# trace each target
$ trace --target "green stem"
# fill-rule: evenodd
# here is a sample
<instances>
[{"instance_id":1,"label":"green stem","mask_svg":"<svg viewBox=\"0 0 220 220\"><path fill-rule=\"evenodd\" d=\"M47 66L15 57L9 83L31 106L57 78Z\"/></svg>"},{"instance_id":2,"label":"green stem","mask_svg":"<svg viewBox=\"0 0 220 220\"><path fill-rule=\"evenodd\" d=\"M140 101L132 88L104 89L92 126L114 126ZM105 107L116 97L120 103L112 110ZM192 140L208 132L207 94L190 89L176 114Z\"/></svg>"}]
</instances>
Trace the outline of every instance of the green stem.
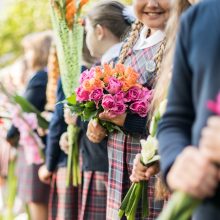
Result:
<instances>
[{"instance_id":1,"label":"green stem","mask_svg":"<svg viewBox=\"0 0 220 220\"><path fill-rule=\"evenodd\" d=\"M136 187L134 200L132 201L132 205L129 211L129 212L126 213L127 220L135 220L135 217L137 209L141 196L142 189L142 185L139 181L139 183L137 183L137 187Z\"/></svg>"},{"instance_id":2,"label":"green stem","mask_svg":"<svg viewBox=\"0 0 220 220\"><path fill-rule=\"evenodd\" d=\"M121 206L119 210L119 213L118 214L121 219L123 216L129 201L131 194L133 190L133 188L135 184L136 183L132 183L132 184L127 193L121 204Z\"/></svg>"},{"instance_id":3,"label":"green stem","mask_svg":"<svg viewBox=\"0 0 220 220\"><path fill-rule=\"evenodd\" d=\"M147 217L149 213L148 200L148 192L147 194L148 187L148 183L147 181L143 181L141 182L142 186L142 199L141 197L142 203L142 218L146 218Z\"/></svg>"},{"instance_id":4,"label":"green stem","mask_svg":"<svg viewBox=\"0 0 220 220\"><path fill-rule=\"evenodd\" d=\"M139 184L140 183L135 183L134 185L130 196L125 210L125 214L128 213L130 212L128 211L130 211L133 204L133 202L135 198L136 190Z\"/></svg>"},{"instance_id":5,"label":"green stem","mask_svg":"<svg viewBox=\"0 0 220 220\"><path fill-rule=\"evenodd\" d=\"M170 199L166 207L162 212L158 218L157 220L188 220L188 219L193 213L193 212L198 206L201 202L200 200L193 198L185 193L177 191L177 192L174 193Z\"/></svg>"}]
</instances>

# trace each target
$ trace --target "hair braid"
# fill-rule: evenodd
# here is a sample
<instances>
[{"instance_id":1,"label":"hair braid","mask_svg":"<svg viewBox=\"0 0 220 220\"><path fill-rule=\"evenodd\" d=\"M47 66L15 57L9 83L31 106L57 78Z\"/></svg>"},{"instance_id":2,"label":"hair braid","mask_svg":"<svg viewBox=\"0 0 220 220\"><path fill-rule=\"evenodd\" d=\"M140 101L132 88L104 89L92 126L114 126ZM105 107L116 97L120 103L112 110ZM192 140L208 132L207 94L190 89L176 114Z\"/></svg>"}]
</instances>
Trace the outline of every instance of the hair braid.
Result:
<instances>
[{"instance_id":1,"label":"hair braid","mask_svg":"<svg viewBox=\"0 0 220 220\"><path fill-rule=\"evenodd\" d=\"M160 69L162 62L163 57L166 46L166 40L162 40L164 41L162 42L158 51L154 58L154 60L156 64L156 72L158 76L160 72Z\"/></svg>"},{"instance_id":2,"label":"hair braid","mask_svg":"<svg viewBox=\"0 0 220 220\"><path fill-rule=\"evenodd\" d=\"M124 63L126 57L127 57L129 49L133 47L136 42L138 38L139 34L140 31L143 26L143 24L141 22L137 20L132 26L132 29L129 35L128 39L124 44L121 51L119 58L118 63Z\"/></svg>"}]
</instances>

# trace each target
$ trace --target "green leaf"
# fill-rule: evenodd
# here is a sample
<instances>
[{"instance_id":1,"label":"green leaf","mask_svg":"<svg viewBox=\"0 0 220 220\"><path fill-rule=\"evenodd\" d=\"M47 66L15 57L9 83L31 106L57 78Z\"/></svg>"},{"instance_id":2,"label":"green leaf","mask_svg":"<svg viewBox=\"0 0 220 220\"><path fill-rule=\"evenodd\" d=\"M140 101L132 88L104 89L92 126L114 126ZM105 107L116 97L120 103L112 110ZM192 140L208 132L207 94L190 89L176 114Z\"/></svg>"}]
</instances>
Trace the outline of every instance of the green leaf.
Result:
<instances>
[{"instance_id":1,"label":"green leaf","mask_svg":"<svg viewBox=\"0 0 220 220\"><path fill-rule=\"evenodd\" d=\"M74 92L72 95L67 98L66 99L67 103L73 105L75 105L77 103L76 99L76 95Z\"/></svg>"},{"instance_id":2,"label":"green leaf","mask_svg":"<svg viewBox=\"0 0 220 220\"><path fill-rule=\"evenodd\" d=\"M16 95L13 97L15 101L21 108L24 112L29 113L35 113L37 115L38 123L38 124L41 128L46 129L49 127L49 123L46 119L42 117L40 111L37 110L35 106L34 106L27 100L23 97L18 95Z\"/></svg>"},{"instance_id":3,"label":"green leaf","mask_svg":"<svg viewBox=\"0 0 220 220\"><path fill-rule=\"evenodd\" d=\"M82 115L84 120L88 121L95 117L98 113L98 111L96 110L94 111L93 109L85 108Z\"/></svg>"},{"instance_id":4,"label":"green leaf","mask_svg":"<svg viewBox=\"0 0 220 220\"><path fill-rule=\"evenodd\" d=\"M96 106L94 102L90 101L91 102L86 102L84 106L87 108L97 109L96 108Z\"/></svg>"}]
</instances>

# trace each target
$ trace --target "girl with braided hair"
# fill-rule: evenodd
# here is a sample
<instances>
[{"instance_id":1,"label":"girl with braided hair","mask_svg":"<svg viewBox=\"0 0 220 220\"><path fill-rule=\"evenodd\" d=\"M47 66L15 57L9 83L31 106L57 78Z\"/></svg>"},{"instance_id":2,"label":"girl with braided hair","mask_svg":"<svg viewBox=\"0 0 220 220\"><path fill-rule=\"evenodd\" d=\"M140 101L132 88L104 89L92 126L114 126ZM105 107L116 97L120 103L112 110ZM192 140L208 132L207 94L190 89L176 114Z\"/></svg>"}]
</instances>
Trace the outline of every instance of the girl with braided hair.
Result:
<instances>
[{"instance_id":1,"label":"girl with braided hair","mask_svg":"<svg viewBox=\"0 0 220 220\"><path fill-rule=\"evenodd\" d=\"M160 104L167 96L168 88L170 83L172 67L173 63L173 57L175 45L177 30L178 32L179 21L181 14L194 3L187 0L173 0L171 4L171 10L169 19L166 26L166 35L167 39L166 48L164 52L164 57L163 61L161 65L161 70L157 77L157 81L154 92L154 96L151 104L150 113L150 121L153 114L159 108ZM135 158L132 173L129 179L133 182L139 182L143 180L146 180L148 175L148 171L147 167L143 166L140 160L142 154L137 154ZM159 199L168 197L169 193L166 188L161 178L157 178L156 189L156 197Z\"/></svg>"},{"instance_id":2,"label":"girl with braided hair","mask_svg":"<svg viewBox=\"0 0 220 220\"><path fill-rule=\"evenodd\" d=\"M149 89L153 89L154 87L156 77L159 70L165 45L165 36L163 31L169 15L170 4L170 0L134 0L134 8L138 21L135 22L128 38L122 48L118 62L122 63L126 66L131 66L140 76L138 81ZM108 141L108 149L109 167L108 184L107 207L107 219L110 220L114 219L115 220L119 219L118 213L121 203L131 184L129 178L131 174L133 161L136 154L141 151L140 139L146 139L148 133L147 126L147 118L149 117L142 118L136 114L127 113L113 118L107 111L100 114L100 118L103 120L109 121L121 127L124 132L116 132L109 134ZM160 212L163 206L163 201L155 201L154 194L155 175L158 171L158 166L154 165L150 168L149 183L148 187L149 209L150 213L147 219L151 220L156 218ZM98 134L104 130L92 129L92 123L89 123L89 131L88 136L91 141L97 141L102 136ZM141 210L139 207L135 219L141 219Z\"/></svg>"}]
</instances>

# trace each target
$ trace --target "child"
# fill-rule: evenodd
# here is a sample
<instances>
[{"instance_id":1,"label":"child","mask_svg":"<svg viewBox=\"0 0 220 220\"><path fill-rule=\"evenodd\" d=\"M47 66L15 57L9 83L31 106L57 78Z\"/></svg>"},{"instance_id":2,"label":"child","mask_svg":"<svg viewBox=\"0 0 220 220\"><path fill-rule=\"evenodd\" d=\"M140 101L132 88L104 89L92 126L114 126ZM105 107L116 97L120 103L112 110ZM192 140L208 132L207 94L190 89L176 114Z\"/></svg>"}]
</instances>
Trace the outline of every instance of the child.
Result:
<instances>
[{"instance_id":1,"label":"child","mask_svg":"<svg viewBox=\"0 0 220 220\"><path fill-rule=\"evenodd\" d=\"M93 128L101 130L100 135L102 139L105 138L101 143L94 144L98 142L89 135L89 139L86 137L86 133L87 127L84 122L84 127L80 141L80 146L82 149L82 160L83 164L82 168L83 172L82 197L81 211L79 217L80 220L88 220L92 219L97 220L106 220L106 207L108 172L107 138L105 137L105 130L99 125L91 121L91 126L95 126ZM92 10L88 14L86 20L86 30L87 34L86 39L87 45L91 55L101 60L102 64L110 62L119 56L121 45L120 41L130 28L131 24L129 20L123 16L123 12L126 7L117 1L111 1L102 1L95 5ZM93 143L88 140L92 139ZM90 133L89 129L87 133Z\"/></svg>"},{"instance_id":2,"label":"child","mask_svg":"<svg viewBox=\"0 0 220 220\"><path fill-rule=\"evenodd\" d=\"M45 70L49 53L49 49L51 44L52 38L52 33L48 31L48 32L37 33L26 36L23 41L23 45L25 53L25 58L27 62L28 69L32 74L31 78L29 81L24 94L24 97L41 112L43 112L45 108L46 103L46 99L47 73ZM42 183L39 179L38 174L38 170L40 166L35 164L29 165L25 162L23 148L19 148L18 165L18 175L18 192L19 196L24 202L28 204L29 209L32 220L47 220L47 205L49 197L49 186ZM7 137L8 141L13 140L18 134L18 130L13 126L9 131ZM45 141L45 138L42 140Z\"/></svg>"},{"instance_id":3,"label":"child","mask_svg":"<svg viewBox=\"0 0 220 220\"><path fill-rule=\"evenodd\" d=\"M169 1L155 0L134 0L134 7L138 20L133 27L133 28L127 41L123 47L119 58L119 62L132 67L140 76L139 82L150 89L152 89L155 81L156 74L159 69L164 48L164 35L163 31L168 17L170 8ZM140 143L140 139L147 137L146 125L148 117L142 118L135 114L125 114L113 118L105 112L99 115L102 120L108 120L122 127L125 133L119 132L109 134L108 145L109 169L107 208L107 219L118 219L118 211L124 197L130 186L129 176L130 176L132 169L132 165L135 155L140 152L141 148ZM155 219L160 212L164 202L154 202L154 187L155 177L151 177L149 180L148 194L150 209L150 213L148 219ZM153 166L153 171L152 175L158 171L157 166ZM136 219L141 219L140 210L136 214ZM95 135L98 136L98 131L93 130L91 135Z\"/></svg>"},{"instance_id":4,"label":"child","mask_svg":"<svg viewBox=\"0 0 220 220\"><path fill-rule=\"evenodd\" d=\"M197 209L192 219L199 220L220 219L219 167L215 165L219 163L219 147L217 139L210 139L210 137L217 137L213 129L216 125L216 119L209 118L212 113L207 109L207 101L211 99L215 99L220 87L220 63L218 62L220 45L219 43L220 31L218 24L220 17L220 6L218 0L203 1L186 12L181 21L180 31L178 37L172 79L168 99L167 111L161 121L158 134L161 158L161 167L167 183L171 190L181 190L196 198L205 199L201 206ZM208 127L204 130L202 130L205 126L208 120ZM200 149L194 147L199 145Z\"/></svg>"},{"instance_id":5,"label":"child","mask_svg":"<svg viewBox=\"0 0 220 220\"><path fill-rule=\"evenodd\" d=\"M60 219L65 220L74 219L74 220L78 218L78 187L66 186L67 170L67 156L60 148L60 144L59 144L61 136L67 129L67 125L64 120L64 108L63 104L57 104L55 108L52 118L50 122L49 131L47 142L46 157L46 164L41 167L39 171L39 176L42 181L51 185L49 204L49 219L51 220ZM94 60L90 55L88 51L85 46L85 42L84 41L83 54L83 62L82 71L91 66ZM61 80L58 81L57 96L57 102L62 102L65 98L64 92L63 92Z\"/></svg>"},{"instance_id":6,"label":"child","mask_svg":"<svg viewBox=\"0 0 220 220\"><path fill-rule=\"evenodd\" d=\"M166 33L167 39L166 49L164 53L164 58L162 64L160 73L158 77L157 84L154 91L154 96L152 102L150 111L152 116L155 110L157 111L159 107L161 102L167 97L167 93L168 87L170 83L172 64L173 66L173 57L174 49L176 38L177 30L178 32L179 21L181 14L190 6L190 2L187 0L174 0L171 5L171 12L170 17L167 23L166 29ZM143 166L140 161L141 155L137 153L134 163L132 174L130 178L132 182L138 182L142 180L147 180L151 173L151 169L147 169L147 167ZM167 198L168 194L166 190L165 186L162 185L161 178L158 178L157 187L156 186L157 193L157 197L159 198L163 197Z\"/></svg>"}]
</instances>

